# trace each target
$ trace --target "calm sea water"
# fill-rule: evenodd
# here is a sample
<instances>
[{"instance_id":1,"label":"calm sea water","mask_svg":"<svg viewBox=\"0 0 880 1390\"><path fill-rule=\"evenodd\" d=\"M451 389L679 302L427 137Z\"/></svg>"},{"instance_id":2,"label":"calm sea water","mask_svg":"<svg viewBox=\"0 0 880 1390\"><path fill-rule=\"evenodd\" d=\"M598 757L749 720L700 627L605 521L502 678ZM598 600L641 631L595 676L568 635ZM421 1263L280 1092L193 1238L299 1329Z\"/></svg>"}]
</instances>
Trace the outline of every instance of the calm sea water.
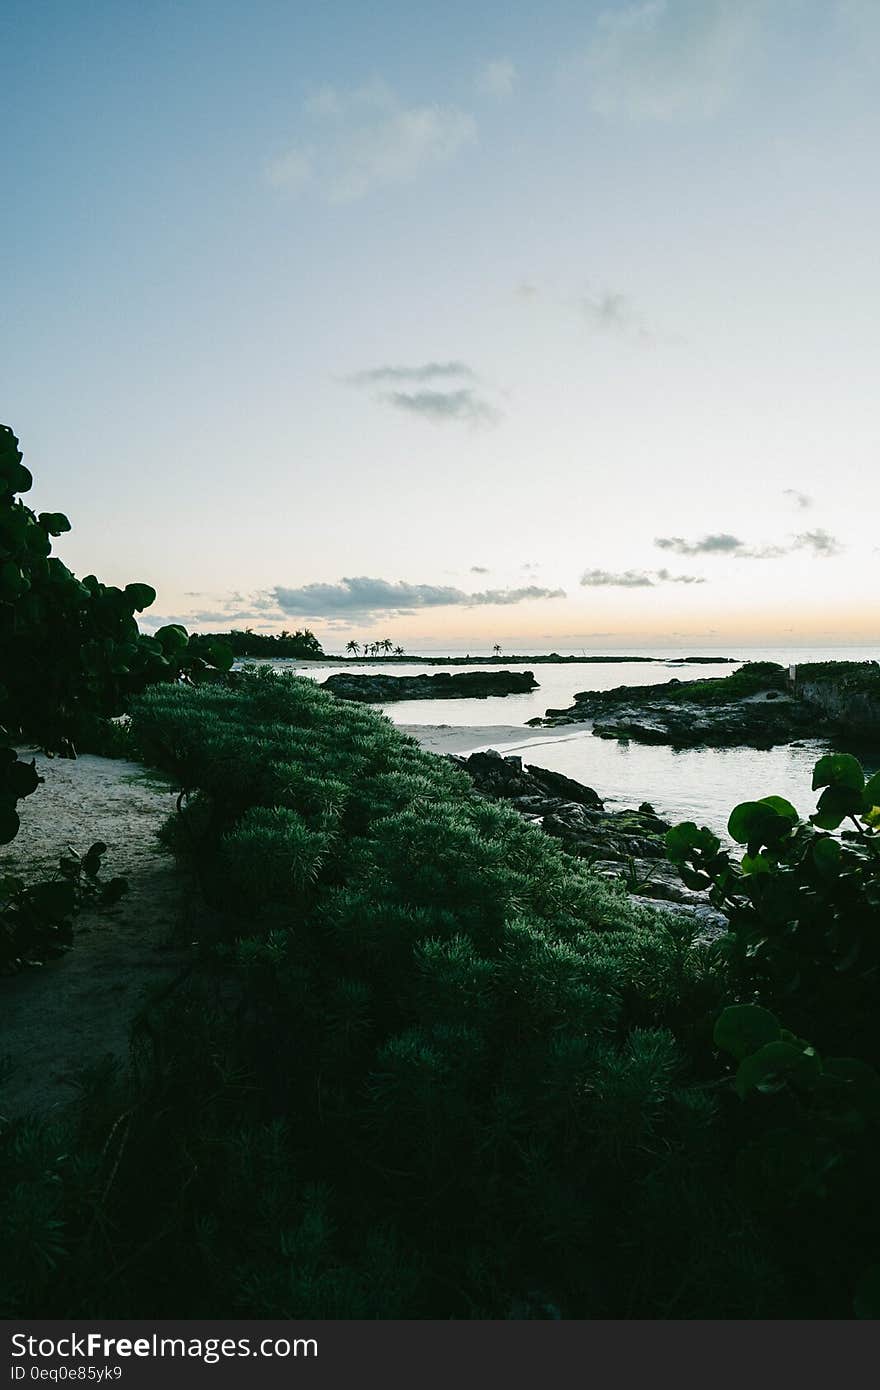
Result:
<instances>
[{"instance_id":1,"label":"calm sea water","mask_svg":"<svg viewBox=\"0 0 880 1390\"><path fill-rule=\"evenodd\" d=\"M762 751L749 748L686 750L605 741L573 726L559 728L559 739L534 739L533 731L524 727L522 745L507 746L501 751L521 753L525 760L563 773L593 787L612 806L632 806L648 800L659 813L674 820L693 819L722 832L734 804L770 794L784 795L805 815L815 808L815 794L810 790L812 764L830 745L819 740ZM379 708L396 724L446 725L454 727L523 726L529 718L570 705L578 691L610 689L617 686L657 684L675 677L684 680L730 674L737 667L726 664L679 664L687 655L704 655L692 646L689 650L656 652L636 649L628 655L661 655L656 663L555 664L504 663L503 670L533 670L540 687L530 694L475 700L405 701ZM719 654L746 660L773 660L785 665L828 660L880 660L880 647L736 648ZM354 669L364 674L428 674L459 669L437 666L427 656L424 665L384 663L360 665ZM320 681L339 670L353 670L328 661L324 666L300 669L300 673ZM862 759L871 773L879 769L876 756ZM474 749L490 746L475 733Z\"/></svg>"}]
</instances>

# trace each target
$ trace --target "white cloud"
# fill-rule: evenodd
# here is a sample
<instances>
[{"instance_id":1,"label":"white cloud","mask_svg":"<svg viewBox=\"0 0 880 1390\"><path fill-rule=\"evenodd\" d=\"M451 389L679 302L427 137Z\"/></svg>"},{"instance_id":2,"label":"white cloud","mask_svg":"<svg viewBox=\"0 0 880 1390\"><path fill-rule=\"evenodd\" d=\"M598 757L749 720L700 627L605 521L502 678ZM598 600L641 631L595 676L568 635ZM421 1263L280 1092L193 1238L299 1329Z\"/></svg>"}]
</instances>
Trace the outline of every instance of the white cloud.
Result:
<instances>
[{"instance_id":1,"label":"white cloud","mask_svg":"<svg viewBox=\"0 0 880 1390\"><path fill-rule=\"evenodd\" d=\"M460 421L476 426L496 424L500 418L500 412L469 387L450 391L424 390L412 392L398 391L388 393L382 398L389 404L398 409L434 422Z\"/></svg>"},{"instance_id":2,"label":"white cloud","mask_svg":"<svg viewBox=\"0 0 880 1390\"><path fill-rule=\"evenodd\" d=\"M580 578L580 586L595 588L638 588L653 587L657 584L670 583L691 585L706 583L705 579L699 576L684 574L674 575L666 568L652 571L637 571L632 569L622 572L614 572L595 568L586 571Z\"/></svg>"},{"instance_id":3,"label":"white cloud","mask_svg":"<svg viewBox=\"0 0 880 1390\"><path fill-rule=\"evenodd\" d=\"M389 617L421 610L446 607L508 606L531 600L566 597L564 591L532 586L521 588L467 593L455 587L411 583L361 576L343 578L336 584L313 583L295 589L278 586L273 592L279 606L286 614L316 619L365 618L382 615Z\"/></svg>"},{"instance_id":4,"label":"white cloud","mask_svg":"<svg viewBox=\"0 0 880 1390\"><path fill-rule=\"evenodd\" d=\"M822 527L790 536L788 545L766 543L756 546L750 546L737 537L727 533L713 533L696 540L688 540L679 536L655 537L655 546L682 556L709 555L724 555L739 559L777 559L788 555L797 550L809 550L817 557L828 558L841 554L845 548L839 540ZM794 494L800 499L803 494ZM802 505L810 504L808 499Z\"/></svg>"},{"instance_id":5,"label":"white cloud","mask_svg":"<svg viewBox=\"0 0 880 1390\"><path fill-rule=\"evenodd\" d=\"M745 74L769 0L643 0L606 10L600 15L585 59L591 105L599 114L663 120L683 116L713 116L729 100Z\"/></svg>"},{"instance_id":6,"label":"white cloud","mask_svg":"<svg viewBox=\"0 0 880 1390\"><path fill-rule=\"evenodd\" d=\"M475 379L475 372L463 361L448 361L446 362L429 362L412 366L402 365L383 365L354 373L346 379L350 385L368 386L390 383L425 383L444 378Z\"/></svg>"},{"instance_id":7,"label":"white cloud","mask_svg":"<svg viewBox=\"0 0 880 1390\"><path fill-rule=\"evenodd\" d=\"M458 382L478 381L476 374L468 364L459 360L441 362L433 361L415 365L382 365L357 372L344 379L347 384L359 387L393 386L399 388L377 393L375 399L402 411L436 422L459 421L475 426L496 424L501 417L500 412L472 386L458 385Z\"/></svg>"},{"instance_id":8,"label":"white cloud","mask_svg":"<svg viewBox=\"0 0 880 1390\"><path fill-rule=\"evenodd\" d=\"M507 98L512 94L518 80L518 73L515 64L508 58L501 58L490 61L477 74L476 87L478 94L499 99Z\"/></svg>"},{"instance_id":9,"label":"white cloud","mask_svg":"<svg viewBox=\"0 0 880 1390\"><path fill-rule=\"evenodd\" d=\"M378 188L411 181L427 168L445 163L476 138L476 124L472 115L457 108L431 104L406 106L384 82L376 81L349 91L326 87L312 94L304 104L304 113L309 123L309 134L266 165L266 177L273 186L297 193L312 184L326 200L336 204L358 200Z\"/></svg>"}]
</instances>

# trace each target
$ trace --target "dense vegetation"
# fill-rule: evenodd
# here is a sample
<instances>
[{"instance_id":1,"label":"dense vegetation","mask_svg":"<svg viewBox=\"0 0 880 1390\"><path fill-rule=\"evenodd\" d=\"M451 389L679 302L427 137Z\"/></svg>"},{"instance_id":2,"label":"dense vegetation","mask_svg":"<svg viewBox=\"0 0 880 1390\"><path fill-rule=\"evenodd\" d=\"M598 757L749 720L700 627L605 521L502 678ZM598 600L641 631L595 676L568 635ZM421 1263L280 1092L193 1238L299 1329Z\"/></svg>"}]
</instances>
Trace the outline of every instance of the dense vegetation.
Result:
<instances>
[{"instance_id":1,"label":"dense vegetation","mask_svg":"<svg viewBox=\"0 0 880 1390\"><path fill-rule=\"evenodd\" d=\"M845 753L824 756L814 770L819 806L808 822L778 796L737 806L728 827L742 854L690 822L669 831L669 851L690 887L706 889L731 926L719 943L696 942L680 919L640 908L506 806L483 800L453 764L426 754L374 711L337 700L309 681L262 672L223 678L233 652L171 626L145 639L134 618L153 590L77 580L50 552L67 518L29 510L16 496L31 486L13 435L0 433L0 710L10 744L0 755L0 810L8 843L18 827L15 804L40 781L11 745L23 739L65 753L129 709L135 746L182 789L166 841L195 867L207 906L194 966L135 1020L130 1071L84 1074L80 1103L48 1118L0 1119L0 1314L7 1316L504 1317L847 1317L880 1311L880 1204L874 1170L880 1115L877 976L880 965L880 782ZM0 884L4 950L40 939L100 889L101 844L65 858L53 885ZM780 685L782 669L761 663L725 679L670 687L710 702Z\"/></svg>"},{"instance_id":2,"label":"dense vegetation","mask_svg":"<svg viewBox=\"0 0 880 1390\"><path fill-rule=\"evenodd\" d=\"M857 760L849 754L829 753L814 768L813 789L820 792L816 811L804 822L788 800L774 796L739 804L731 814L728 831L745 853L733 856L710 831L687 822L668 831L669 850L691 888L709 888L711 901L726 912L731 930L720 944L731 991L739 1002L727 1008L716 1023L715 1042L738 1063L733 1084L744 1104L735 1129L740 1143L736 1180L741 1197L759 1215L771 1238L793 1258L804 1239L803 1274L832 1304L834 1287L855 1288L855 1307L864 1317L880 1315L880 1209L875 1174L880 1111L880 1019L877 1011L880 946L880 772L867 781Z\"/></svg>"},{"instance_id":3,"label":"dense vegetation","mask_svg":"<svg viewBox=\"0 0 880 1390\"><path fill-rule=\"evenodd\" d=\"M7 1137L5 1186L22 1194L8 1222L31 1253L18 1256L20 1304L53 1313L380 1316L547 1316L753 1314L773 1304L775 1282L726 1192L710 1065L696 1070L685 1054L706 1055L722 985L706 958L671 922L634 908L507 808L482 801L459 770L428 755L369 710L336 701L305 680L249 677L235 689L157 687L137 704L135 730L148 756L192 791L171 837L196 862L216 919L202 969L146 1017L139 1033L135 1090L99 1089L74 1130L52 1141ZM38 1193L53 1199L42 1217ZM49 1246L52 1266L34 1253Z\"/></svg>"},{"instance_id":4,"label":"dense vegetation","mask_svg":"<svg viewBox=\"0 0 880 1390\"><path fill-rule=\"evenodd\" d=\"M709 706L725 704L743 699L763 691L785 691L788 678L783 667L774 662L748 662L728 676L688 681L672 680L660 684L644 686L623 686L604 691L586 691L575 694L575 701L587 703L598 711L624 704L638 705L692 703Z\"/></svg>"},{"instance_id":5,"label":"dense vegetation","mask_svg":"<svg viewBox=\"0 0 880 1390\"><path fill-rule=\"evenodd\" d=\"M313 632L307 628L297 630L293 633L283 631L279 634L254 633L250 630L233 630L229 632L213 634L191 634L190 643L195 651L211 651L219 642L229 648L236 658L251 657L278 659L285 658L316 659L324 656L322 646Z\"/></svg>"},{"instance_id":6,"label":"dense vegetation","mask_svg":"<svg viewBox=\"0 0 880 1390\"><path fill-rule=\"evenodd\" d=\"M227 687L157 687L137 701L134 729L146 755L186 791L167 838L196 865L213 915L201 943L201 965L139 1021L133 1079L96 1077L81 1108L54 1127L17 1124L5 1134L0 1159L17 1284L6 1305L61 1315L560 1317L848 1316L870 1310L879 1225L868 1172L877 1138L876 1078L867 1060L845 1062L830 1029L840 998L812 993L809 1044L799 1038L798 985L775 990L731 949L695 944L674 920L638 909L506 807L481 800L454 766L428 755L370 710L336 701L310 682L263 673ZM731 909L732 939L754 934L749 889L798 865L808 877L831 851L805 850L803 839L837 845L820 818L851 810L860 824L840 850L861 867L842 861L840 890L875 910L873 783L842 797L852 764L833 764L815 828L801 826L777 798L734 812L732 831L748 838L744 865L684 826L670 842L689 873L716 876L718 899ZM816 948L805 911L801 951ZM858 918L870 944L875 917Z\"/></svg>"},{"instance_id":7,"label":"dense vegetation","mask_svg":"<svg viewBox=\"0 0 880 1390\"><path fill-rule=\"evenodd\" d=\"M0 425L0 847L13 841L19 829L18 802L35 792L41 781L33 762L18 757L15 745L30 743L53 755L76 756L76 748L96 742L112 717L125 713L132 697L156 681L177 679L183 674L192 681L232 664L231 654L219 643L207 643L192 651L184 628L170 624L151 636L140 633L135 616L155 601L155 592L148 584L106 585L90 574L80 581L52 551L52 539L71 530L64 513L34 512L18 495L29 491L33 481L11 428ZM0 875L0 974L13 969L29 958L43 958L64 949L71 941L72 919L86 890L96 887L102 847L94 846L85 859L90 871L82 874L76 856L66 855L53 879L29 887L15 874ZM119 881L109 891L119 893Z\"/></svg>"},{"instance_id":8,"label":"dense vegetation","mask_svg":"<svg viewBox=\"0 0 880 1390\"><path fill-rule=\"evenodd\" d=\"M873 661L862 662L832 662L804 663L797 666L797 684L831 681L837 689L846 694L868 694L880 697L880 663Z\"/></svg>"}]
</instances>

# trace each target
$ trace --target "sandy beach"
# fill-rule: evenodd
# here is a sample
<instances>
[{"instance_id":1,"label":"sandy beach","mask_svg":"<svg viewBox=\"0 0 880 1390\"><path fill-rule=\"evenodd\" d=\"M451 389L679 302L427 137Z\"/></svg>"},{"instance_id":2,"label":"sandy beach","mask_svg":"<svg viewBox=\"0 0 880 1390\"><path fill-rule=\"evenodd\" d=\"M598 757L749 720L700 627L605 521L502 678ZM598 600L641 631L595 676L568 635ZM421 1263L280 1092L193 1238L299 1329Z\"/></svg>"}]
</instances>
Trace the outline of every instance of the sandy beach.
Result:
<instances>
[{"instance_id":1,"label":"sandy beach","mask_svg":"<svg viewBox=\"0 0 880 1390\"><path fill-rule=\"evenodd\" d=\"M465 754L481 749L492 748L509 753L535 747L548 742L556 743L583 736L590 730L590 725L579 725L576 732L566 733L557 728L529 729L523 726L494 725L489 726L415 725L401 725L395 726L417 740L425 750L439 754Z\"/></svg>"},{"instance_id":2,"label":"sandy beach","mask_svg":"<svg viewBox=\"0 0 880 1390\"><path fill-rule=\"evenodd\" d=\"M157 831L176 806L176 792L137 763L85 754L75 759L49 758L36 753L36 766L46 783L20 804L21 830L13 844L0 849L0 875L7 869L30 879L56 873L59 857L70 845L81 854L97 839L108 845L103 879L125 876L129 889L113 909L86 909L75 923L75 948L68 954L0 981L3 1013L2 1052L7 1070L0 1078L0 1114L7 1116L29 1109L48 1110L76 1094L78 1070L110 1058L123 1067L129 1053L131 1021L147 995L170 985L190 958L186 935L180 936L181 923L191 924L204 909L189 876L157 841ZM29 761L35 754L22 748L21 756Z\"/></svg>"}]
</instances>

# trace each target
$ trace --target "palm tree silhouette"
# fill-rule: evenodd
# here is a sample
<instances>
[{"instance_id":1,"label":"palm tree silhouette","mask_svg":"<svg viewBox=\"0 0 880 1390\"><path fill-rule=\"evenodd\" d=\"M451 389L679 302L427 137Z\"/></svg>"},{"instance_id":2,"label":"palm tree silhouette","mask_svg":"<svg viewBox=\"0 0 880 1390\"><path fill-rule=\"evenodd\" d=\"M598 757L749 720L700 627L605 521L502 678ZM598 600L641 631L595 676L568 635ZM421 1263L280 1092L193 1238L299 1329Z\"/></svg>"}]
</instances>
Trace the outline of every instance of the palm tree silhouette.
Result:
<instances>
[{"instance_id":1,"label":"palm tree silhouette","mask_svg":"<svg viewBox=\"0 0 880 1390\"><path fill-rule=\"evenodd\" d=\"M493 654L500 657L502 649L500 644L496 643L493 647Z\"/></svg>"},{"instance_id":2,"label":"palm tree silhouette","mask_svg":"<svg viewBox=\"0 0 880 1390\"><path fill-rule=\"evenodd\" d=\"M391 653L393 649L393 642L387 637L379 643L379 645L386 655L387 654Z\"/></svg>"},{"instance_id":3,"label":"palm tree silhouette","mask_svg":"<svg viewBox=\"0 0 880 1390\"><path fill-rule=\"evenodd\" d=\"M345 650L352 655L356 655L360 652L360 647L358 642L354 640L350 640L347 644Z\"/></svg>"},{"instance_id":4,"label":"palm tree silhouette","mask_svg":"<svg viewBox=\"0 0 880 1390\"><path fill-rule=\"evenodd\" d=\"M405 654L402 646L396 646L394 649L394 654L398 656L402 656Z\"/></svg>"}]
</instances>

